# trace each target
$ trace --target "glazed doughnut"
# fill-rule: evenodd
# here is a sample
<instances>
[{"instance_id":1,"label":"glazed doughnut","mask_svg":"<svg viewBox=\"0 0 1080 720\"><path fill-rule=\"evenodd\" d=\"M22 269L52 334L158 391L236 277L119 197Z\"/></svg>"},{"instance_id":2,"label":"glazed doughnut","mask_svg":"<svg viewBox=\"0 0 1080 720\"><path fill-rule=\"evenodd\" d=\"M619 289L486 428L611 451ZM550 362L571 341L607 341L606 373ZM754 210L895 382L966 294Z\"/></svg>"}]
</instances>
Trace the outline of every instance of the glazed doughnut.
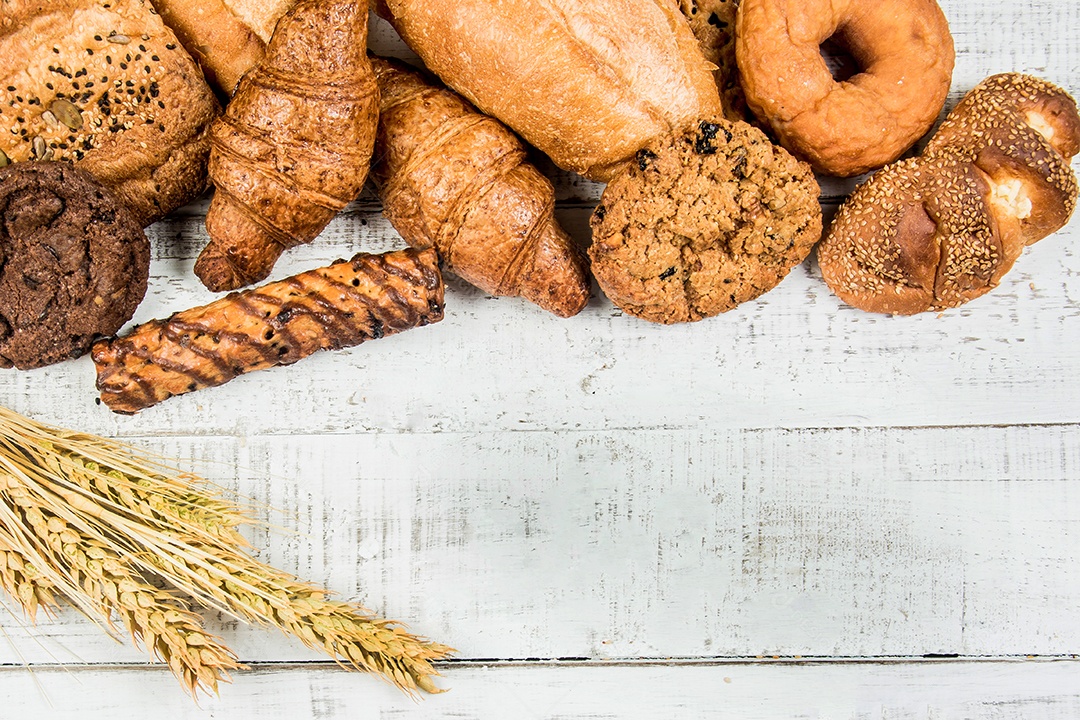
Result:
<instances>
[{"instance_id":1,"label":"glazed doughnut","mask_svg":"<svg viewBox=\"0 0 1080 720\"><path fill-rule=\"evenodd\" d=\"M863 310L907 315L958 306L995 288L1026 246L1064 227L1076 206L1078 186L1069 161L1080 149L1080 115L1072 98L1058 87L1029 75L1009 74L990 77L978 86L953 110L921 156L889 166L858 188L841 208L817 252L824 281L844 301Z\"/></svg>"},{"instance_id":2,"label":"glazed doughnut","mask_svg":"<svg viewBox=\"0 0 1080 720\"><path fill-rule=\"evenodd\" d=\"M954 47L946 19L935 0L742 0L737 17L736 55L748 104L757 116L767 119L782 144L821 173L849 178L893 161L927 132L940 113L949 90L954 62ZM830 38L845 48L863 71L844 81L835 80L821 54L820 45Z\"/></svg>"}]
</instances>

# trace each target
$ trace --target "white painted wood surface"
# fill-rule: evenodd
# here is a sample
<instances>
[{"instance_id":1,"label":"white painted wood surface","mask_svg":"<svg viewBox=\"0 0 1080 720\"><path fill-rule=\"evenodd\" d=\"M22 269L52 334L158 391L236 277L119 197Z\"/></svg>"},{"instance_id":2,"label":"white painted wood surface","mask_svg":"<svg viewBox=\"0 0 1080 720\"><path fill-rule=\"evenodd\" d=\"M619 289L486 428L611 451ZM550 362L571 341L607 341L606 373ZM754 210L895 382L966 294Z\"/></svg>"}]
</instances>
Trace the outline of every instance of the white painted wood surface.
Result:
<instances>
[{"instance_id":1,"label":"white painted wood surface","mask_svg":"<svg viewBox=\"0 0 1080 720\"><path fill-rule=\"evenodd\" d=\"M0 403L48 422L124 438L184 459L193 468L272 511L263 516L283 532L251 531L262 556L458 648L461 661L442 666L450 693L414 703L374 679L343 673L284 637L215 617L210 622L254 669L237 675L219 699L192 706L166 673L71 612L27 630L20 615L0 609L0 718L161 716L170 718L631 717L1074 718L1080 716L1080 298L1080 220L1030 249L996 292L937 317L895 318L863 314L836 301L810 261L764 298L704 323L666 329L623 316L600 296L573 320L559 320L516 300L496 300L451 279L443 323L168 401L133 418L114 416L96 403L88 358L33 372L0 374ZM987 74L1019 69L1080 91L1080 3L1071 0L1001 3L984 0L944 0L959 51L950 105ZM207 301L190 268L204 241L202 202L155 226L151 288L137 322ZM290 252L274 274L282 276L365 250L386 250L402 245L368 195L337 219L318 242ZM600 186L555 172L562 220L582 243ZM373 40L381 50L408 55L382 25ZM851 183L825 183L826 203L847 192Z\"/></svg>"}]
</instances>

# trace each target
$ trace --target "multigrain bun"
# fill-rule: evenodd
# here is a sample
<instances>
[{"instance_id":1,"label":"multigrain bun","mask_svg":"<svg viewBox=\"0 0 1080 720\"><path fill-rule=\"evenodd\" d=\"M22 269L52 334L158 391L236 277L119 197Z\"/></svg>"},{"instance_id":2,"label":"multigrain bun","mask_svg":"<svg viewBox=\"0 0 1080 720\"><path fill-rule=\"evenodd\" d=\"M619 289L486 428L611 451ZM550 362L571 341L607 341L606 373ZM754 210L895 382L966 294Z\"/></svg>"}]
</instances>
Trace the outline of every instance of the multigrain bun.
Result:
<instances>
[{"instance_id":1,"label":"multigrain bun","mask_svg":"<svg viewBox=\"0 0 1080 720\"><path fill-rule=\"evenodd\" d=\"M145 226L198 196L207 186L206 164L209 152L209 124L220 108L197 66L146 0L1 0L0 31L0 150L9 161L62 160L74 162L113 190L132 209L138 221Z\"/></svg>"},{"instance_id":2,"label":"multigrain bun","mask_svg":"<svg viewBox=\"0 0 1080 720\"><path fill-rule=\"evenodd\" d=\"M844 301L863 310L908 315L958 306L995 288L1026 246L1063 227L1075 209L1078 187L1069 163L1080 148L1080 120L1074 100L1061 89L1043 80L1018 74L992 76L974 89L951 113L922 156L891 165L860 186L840 209L817 253L825 282Z\"/></svg>"},{"instance_id":3,"label":"multigrain bun","mask_svg":"<svg viewBox=\"0 0 1080 720\"><path fill-rule=\"evenodd\" d=\"M95 339L115 333L130 318L146 292L149 262L149 242L129 210L93 177L65 162L26 162L0 169L0 367L36 368L87 353Z\"/></svg>"}]
</instances>

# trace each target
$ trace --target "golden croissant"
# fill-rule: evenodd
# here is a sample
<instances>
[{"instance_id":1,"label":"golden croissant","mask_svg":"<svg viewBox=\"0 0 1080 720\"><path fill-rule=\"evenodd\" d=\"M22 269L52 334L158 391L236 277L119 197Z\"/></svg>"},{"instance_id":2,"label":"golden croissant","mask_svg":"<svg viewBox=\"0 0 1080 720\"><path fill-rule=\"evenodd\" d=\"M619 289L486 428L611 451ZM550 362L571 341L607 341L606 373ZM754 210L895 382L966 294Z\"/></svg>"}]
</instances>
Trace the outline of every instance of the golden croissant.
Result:
<instances>
[{"instance_id":1,"label":"golden croissant","mask_svg":"<svg viewBox=\"0 0 1080 720\"><path fill-rule=\"evenodd\" d=\"M367 6L347 0L303 0L279 21L262 62L243 77L225 115L213 125L210 175L217 189L205 222L211 240L196 262L195 272L208 288L215 291L235 289L266 278L283 250L313 240L343 207L360 193L369 169L378 116L378 88L366 55Z\"/></svg>"}]
</instances>

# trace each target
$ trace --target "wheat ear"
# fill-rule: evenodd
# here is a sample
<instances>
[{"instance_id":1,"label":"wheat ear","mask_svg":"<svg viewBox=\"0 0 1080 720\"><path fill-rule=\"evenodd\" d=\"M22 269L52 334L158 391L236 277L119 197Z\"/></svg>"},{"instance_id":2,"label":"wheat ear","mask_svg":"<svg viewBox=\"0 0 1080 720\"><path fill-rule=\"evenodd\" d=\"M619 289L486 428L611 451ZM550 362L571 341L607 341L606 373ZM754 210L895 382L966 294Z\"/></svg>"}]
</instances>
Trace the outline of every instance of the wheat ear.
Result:
<instances>
[{"instance_id":1,"label":"wheat ear","mask_svg":"<svg viewBox=\"0 0 1080 720\"><path fill-rule=\"evenodd\" d=\"M409 633L398 623L377 617L360 605L331 599L327 591L256 560L243 551L247 544L236 528L252 521L244 509L223 499L218 491L200 478L171 469L131 448L101 437L53 429L0 407L0 493L7 502L10 537L0 536L0 550L15 551L24 567L39 568L43 563L64 566L65 557L41 553L39 545L44 538L47 549L61 531L70 533L66 547L78 557L109 551L112 570L128 572L127 582L143 581L141 602L178 602L174 595L147 585L143 578L154 578L195 603L250 621L273 626L322 651L346 666L378 673L404 690L438 692L432 661L446 657L453 649ZM48 575L55 587L84 610L102 608L99 601L116 578L100 582L75 562L76 576ZM187 660L179 647L157 647L159 634L147 635L145 622L134 626L133 637L153 638L148 644L165 659ZM217 687L204 666L182 666L185 686ZM211 668L236 668L234 655L217 646L210 654ZM3 586L25 593L26 573L11 571ZM38 605L48 605L50 585L31 586ZM175 619L193 623L194 616L179 611ZM33 502L32 513L18 502Z\"/></svg>"}]
</instances>

